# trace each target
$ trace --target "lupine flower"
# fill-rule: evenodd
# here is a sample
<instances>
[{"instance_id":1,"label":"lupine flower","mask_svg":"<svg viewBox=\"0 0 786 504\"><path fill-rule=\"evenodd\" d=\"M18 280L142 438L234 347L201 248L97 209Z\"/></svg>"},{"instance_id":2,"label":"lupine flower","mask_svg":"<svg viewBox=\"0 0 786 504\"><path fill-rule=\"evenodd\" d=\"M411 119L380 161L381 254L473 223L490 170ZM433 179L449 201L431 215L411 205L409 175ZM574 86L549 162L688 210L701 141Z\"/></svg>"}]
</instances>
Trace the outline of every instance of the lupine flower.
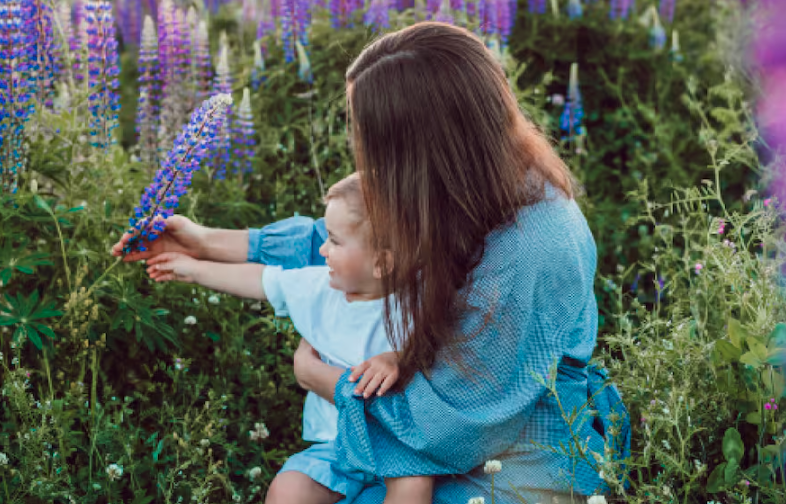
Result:
<instances>
[{"instance_id":1,"label":"lupine flower","mask_svg":"<svg viewBox=\"0 0 786 504\"><path fill-rule=\"evenodd\" d=\"M265 69L265 62L262 51L261 41L257 40L253 45L254 53L254 61L251 74L251 83L253 91L258 91L262 84L266 80Z\"/></svg>"},{"instance_id":2,"label":"lupine flower","mask_svg":"<svg viewBox=\"0 0 786 504\"><path fill-rule=\"evenodd\" d=\"M308 36L307 32L311 22L311 18L308 0L281 0L281 18L282 40L284 48L285 60L288 64L295 60L295 42L300 42L304 47L308 47Z\"/></svg>"},{"instance_id":3,"label":"lupine flower","mask_svg":"<svg viewBox=\"0 0 786 504\"><path fill-rule=\"evenodd\" d=\"M181 197L186 194L187 188L191 182L194 171L198 170L207 147L215 137L217 126L223 120L227 110L232 102L231 96L226 94L217 94L206 101L194 112L189 123L185 126L175 140L174 145L162 163L162 167L157 171L153 183L145 189L139 204L135 209L135 214L129 221L131 228L128 232L133 235L124 248L125 253L136 250L141 251L147 250L143 242L154 241L164 231L167 218L173 215Z\"/></svg>"},{"instance_id":4,"label":"lupine flower","mask_svg":"<svg viewBox=\"0 0 786 504\"><path fill-rule=\"evenodd\" d=\"M58 31L58 36L57 49L58 55L56 59L59 61L59 80L63 82L70 82L73 78L73 71L74 57L72 47L74 36L72 24L72 11L71 4L65 0L58 3L58 9L53 13L55 21L62 31Z\"/></svg>"},{"instance_id":5,"label":"lupine flower","mask_svg":"<svg viewBox=\"0 0 786 504\"><path fill-rule=\"evenodd\" d=\"M267 36L275 33L276 27L275 18L273 14L273 2L263 2L263 6L259 13L259 20L257 26L256 38L260 41L260 46L264 55L267 55Z\"/></svg>"},{"instance_id":6,"label":"lupine flower","mask_svg":"<svg viewBox=\"0 0 786 504\"><path fill-rule=\"evenodd\" d=\"M243 96L235 116L232 132L234 147L233 151L234 159L233 164L235 173L241 176L252 172L252 158L254 154L254 133L255 135L250 99L250 92L248 88L244 88ZM217 304L218 297L215 304Z\"/></svg>"},{"instance_id":7,"label":"lupine flower","mask_svg":"<svg viewBox=\"0 0 786 504\"><path fill-rule=\"evenodd\" d=\"M352 22L355 13L363 7L363 0L329 0L329 8L331 16L331 24L334 29L347 27L351 27L353 23ZM283 3L288 0L282 0Z\"/></svg>"},{"instance_id":8,"label":"lupine flower","mask_svg":"<svg viewBox=\"0 0 786 504\"><path fill-rule=\"evenodd\" d=\"M371 0L364 14L364 24L371 27L377 32L390 27L390 19L389 15L390 5L389 0Z\"/></svg>"},{"instance_id":9,"label":"lupine flower","mask_svg":"<svg viewBox=\"0 0 786 504\"><path fill-rule=\"evenodd\" d=\"M452 13L452 9L450 0L443 0L435 16L435 21L451 24L453 24L455 20Z\"/></svg>"},{"instance_id":10,"label":"lupine flower","mask_svg":"<svg viewBox=\"0 0 786 504\"><path fill-rule=\"evenodd\" d=\"M298 74L299 78L303 81L310 84L313 83L313 74L311 70L310 60L306 51L303 45L298 41L296 41L296 48L298 56L298 64L299 62Z\"/></svg>"},{"instance_id":11,"label":"lupine flower","mask_svg":"<svg viewBox=\"0 0 786 504\"><path fill-rule=\"evenodd\" d=\"M635 0L611 0L610 5L610 15L609 13L611 19L627 19L629 15L631 10L635 3Z\"/></svg>"},{"instance_id":12,"label":"lupine flower","mask_svg":"<svg viewBox=\"0 0 786 504\"><path fill-rule=\"evenodd\" d=\"M581 94L579 89L578 80L578 64L574 62L571 66L567 98L560 120L560 129L567 134L567 138L573 137L574 134L582 135L584 132L581 122L584 114Z\"/></svg>"},{"instance_id":13,"label":"lupine flower","mask_svg":"<svg viewBox=\"0 0 786 504\"><path fill-rule=\"evenodd\" d=\"M667 20L668 23L673 23L676 3L676 0L660 0L659 8L660 18Z\"/></svg>"},{"instance_id":14,"label":"lupine flower","mask_svg":"<svg viewBox=\"0 0 786 504\"><path fill-rule=\"evenodd\" d=\"M649 35L649 45L656 51L661 51L665 46L667 36L657 13L658 12L654 12L652 24Z\"/></svg>"},{"instance_id":15,"label":"lupine flower","mask_svg":"<svg viewBox=\"0 0 786 504\"><path fill-rule=\"evenodd\" d=\"M477 15L479 23L479 30L482 35L492 36L499 34L498 15L498 10L496 4L496 0L479 0L477 6Z\"/></svg>"},{"instance_id":16,"label":"lupine flower","mask_svg":"<svg viewBox=\"0 0 786 504\"><path fill-rule=\"evenodd\" d=\"M567 11L569 19L577 19L583 17L583 8L582 4L580 0L569 0L567 7Z\"/></svg>"},{"instance_id":17,"label":"lupine flower","mask_svg":"<svg viewBox=\"0 0 786 504\"><path fill-rule=\"evenodd\" d=\"M182 73L181 69L180 52L177 45L181 42L180 17L172 0L163 0L158 8L158 41L160 77L161 85L160 103L159 142L160 147L166 149L171 141L174 135L180 128L182 124L181 118L183 105L180 99L182 90L185 83L181 82Z\"/></svg>"},{"instance_id":18,"label":"lupine flower","mask_svg":"<svg viewBox=\"0 0 786 504\"><path fill-rule=\"evenodd\" d=\"M515 2L511 2L510 0L496 0L496 17L497 27L496 31L499 35L503 46L506 46L509 37L512 31L514 19L515 19Z\"/></svg>"},{"instance_id":19,"label":"lupine flower","mask_svg":"<svg viewBox=\"0 0 786 504\"><path fill-rule=\"evenodd\" d=\"M37 100L39 104L44 104L48 107L52 106L55 78L59 72L58 45L53 36L53 19L54 15L50 5L42 0L34 0L28 4L31 10L29 14L35 35L34 45L35 57L31 62L35 85Z\"/></svg>"},{"instance_id":20,"label":"lupine flower","mask_svg":"<svg viewBox=\"0 0 786 504\"><path fill-rule=\"evenodd\" d=\"M85 6L86 13L88 41L88 81L89 89L88 108L91 113L90 127L91 144L95 147L104 149L112 143L112 131L118 126L119 96L117 90L119 86L119 62L111 2L105 0L90 0Z\"/></svg>"},{"instance_id":21,"label":"lupine flower","mask_svg":"<svg viewBox=\"0 0 786 504\"><path fill-rule=\"evenodd\" d=\"M24 126L34 108L34 103L30 94L34 92L31 61L35 59L35 49L36 31L31 16L31 0L0 0L0 192L13 193L17 191L18 174L24 169L26 158L24 135Z\"/></svg>"},{"instance_id":22,"label":"lupine flower","mask_svg":"<svg viewBox=\"0 0 786 504\"><path fill-rule=\"evenodd\" d=\"M231 137L229 125L231 121L232 112L231 104L227 109L224 119L217 124L216 138L209 148L207 162L212 171L212 177L217 180L224 180L231 155ZM229 48L226 33L221 33L219 45L219 54L213 86L213 94L231 94L233 85L229 64Z\"/></svg>"},{"instance_id":23,"label":"lupine flower","mask_svg":"<svg viewBox=\"0 0 786 504\"><path fill-rule=\"evenodd\" d=\"M139 43L141 36L141 32L143 20L143 6L141 1L137 0L115 0L116 12L116 19L118 19L118 25L125 45L134 46Z\"/></svg>"},{"instance_id":24,"label":"lupine flower","mask_svg":"<svg viewBox=\"0 0 786 504\"><path fill-rule=\"evenodd\" d=\"M547 0L528 0L528 9L530 13L541 14L545 14L546 12L547 5Z\"/></svg>"},{"instance_id":25,"label":"lupine flower","mask_svg":"<svg viewBox=\"0 0 786 504\"><path fill-rule=\"evenodd\" d=\"M198 23L195 35L193 49L193 57L195 73L194 77L195 87L195 91L197 102L201 102L209 97L213 79L212 72L209 49L209 43L207 22L201 19Z\"/></svg>"},{"instance_id":26,"label":"lupine flower","mask_svg":"<svg viewBox=\"0 0 786 504\"><path fill-rule=\"evenodd\" d=\"M675 62L679 62L683 61L683 57L680 51L679 35L677 29L672 29L671 45L669 53L669 57Z\"/></svg>"},{"instance_id":27,"label":"lupine flower","mask_svg":"<svg viewBox=\"0 0 786 504\"><path fill-rule=\"evenodd\" d=\"M138 137L139 153L141 158L146 164L154 166L157 161L158 144L157 140L159 96L158 42L153 19L146 15L142 32L139 56L139 73L140 93L138 106L136 130Z\"/></svg>"}]
</instances>

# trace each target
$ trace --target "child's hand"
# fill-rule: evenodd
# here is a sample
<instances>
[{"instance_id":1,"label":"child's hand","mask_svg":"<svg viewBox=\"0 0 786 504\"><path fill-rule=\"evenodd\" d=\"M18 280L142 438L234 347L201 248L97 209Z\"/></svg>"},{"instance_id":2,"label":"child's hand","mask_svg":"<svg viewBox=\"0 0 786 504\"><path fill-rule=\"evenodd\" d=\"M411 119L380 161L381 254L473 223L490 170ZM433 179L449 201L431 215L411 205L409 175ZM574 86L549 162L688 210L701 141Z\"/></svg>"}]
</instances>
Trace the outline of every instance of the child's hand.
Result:
<instances>
[{"instance_id":1,"label":"child's hand","mask_svg":"<svg viewBox=\"0 0 786 504\"><path fill-rule=\"evenodd\" d=\"M202 262L182 253L176 252L166 252L157 255L147 261L147 272L151 279L157 282L174 281L174 280L189 283L197 282L197 277L201 267Z\"/></svg>"},{"instance_id":2,"label":"child's hand","mask_svg":"<svg viewBox=\"0 0 786 504\"><path fill-rule=\"evenodd\" d=\"M349 382L355 382L362 374L362 378L355 389L355 394L359 395L362 394L366 398L370 397L375 391L378 396L382 396L386 392L393 386L399 377L398 356L397 352L386 352L373 357L357 366L352 367L352 372L349 378Z\"/></svg>"}]
</instances>

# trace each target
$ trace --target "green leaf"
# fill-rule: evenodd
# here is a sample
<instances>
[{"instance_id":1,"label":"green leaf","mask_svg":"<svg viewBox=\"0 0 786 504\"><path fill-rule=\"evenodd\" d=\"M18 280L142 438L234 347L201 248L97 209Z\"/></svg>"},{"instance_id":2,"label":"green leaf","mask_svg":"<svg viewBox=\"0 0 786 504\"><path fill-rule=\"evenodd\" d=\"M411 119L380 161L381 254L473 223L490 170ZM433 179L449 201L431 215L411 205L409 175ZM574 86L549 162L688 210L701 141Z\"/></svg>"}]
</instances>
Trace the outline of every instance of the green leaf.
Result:
<instances>
[{"instance_id":1,"label":"green leaf","mask_svg":"<svg viewBox=\"0 0 786 504\"><path fill-rule=\"evenodd\" d=\"M747 422L753 425L760 425L762 420L760 411L753 411L748 413L747 413L745 418L746 422Z\"/></svg>"},{"instance_id":2,"label":"green leaf","mask_svg":"<svg viewBox=\"0 0 786 504\"><path fill-rule=\"evenodd\" d=\"M767 359L768 353L769 353L767 347L763 344L757 341L750 341L749 345L751 352L753 352L757 359L763 362Z\"/></svg>"},{"instance_id":3,"label":"green leaf","mask_svg":"<svg viewBox=\"0 0 786 504\"><path fill-rule=\"evenodd\" d=\"M51 328L45 325L41 324L36 324L36 328L42 333L48 337L53 340L57 339L57 336Z\"/></svg>"},{"instance_id":4,"label":"green leaf","mask_svg":"<svg viewBox=\"0 0 786 504\"><path fill-rule=\"evenodd\" d=\"M24 326L27 333L28 337L38 350L42 350L42 341L40 336L38 332L30 325Z\"/></svg>"},{"instance_id":5,"label":"green leaf","mask_svg":"<svg viewBox=\"0 0 786 504\"><path fill-rule=\"evenodd\" d=\"M163 449L164 443L164 439L161 439L158 444L156 448L153 452L153 457L154 461L158 462L159 456L160 454Z\"/></svg>"},{"instance_id":6,"label":"green leaf","mask_svg":"<svg viewBox=\"0 0 786 504\"><path fill-rule=\"evenodd\" d=\"M730 486L734 485L739 479L738 474L739 466L738 459L731 459L726 465L724 472L724 480L727 485Z\"/></svg>"},{"instance_id":7,"label":"green leaf","mask_svg":"<svg viewBox=\"0 0 786 504\"><path fill-rule=\"evenodd\" d=\"M740 357L740 362L751 366L755 368L760 368L764 363L759 359L756 356L753 352L748 352Z\"/></svg>"},{"instance_id":8,"label":"green leaf","mask_svg":"<svg viewBox=\"0 0 786 504\"><path fill-rule=\"evenodd\" d=\"M719 340L715 342L715 347L718 352L726 361L731 362L735 362L739 360L743 352L737 347L725 340Z\"/></svg>"},{"instance_id":9,"label":"green leaf","mask_svg":"<svg viewBox=\"0 0 786 504\"><path fill-rule=\"evenodd\" d=\"M720 463L712 472L709 477L707 485L707 491L710 493L716 493L720 491L723 486L726 463Z\"/></svg>"},{"instance_id":10,"label":"green leaf","mask_svg":"<svg viewBox=\"0 0 786 504\"><path fill-rule=\"evenodd\" d=\"M722 449L725 459L730 462L734 460L738 461L741 460L744 452L744 447L740 433L733 427L726 430L722 444Z\"/></svg>"},{"instance_id":11,"label":"green leaf","mask_svg":"<svg viewBox=\"0 0 786 504\"><path fill-rule=\"evenodd\" d=\"M214 332L212 332L208 331L207 333L206 331L206 336L212 340L212 341L216 342L220 341L220 335Z\"/></svg>"},{"instance_id":12,"label":"green leaf","mask_svg":"<svg viewBox=\"0 0 786 504\"><path fill-rule=\"evenodd\" d=\"M769 342L770 348L777 347L786 348L786 324L782 323L778 323L770 334L769 338Z\"/></svg>"},{"instance_id":13,"label":"green leaf","mask_svg":"<svg viewBox=\"0 0 786 504\"><path fill-rule=\"evenodd\" d=\"M728 323L728 331L730 340L733 345L738 348L742 348L742 345L745 340L745 332L742 326L738 320L731 318Z\"/></svg>"},{"instance_id":14,"label":"green leaf","mask_svg":"<svg viewBox=\"0 0 786 504\"><path fill-rule=\"evenodd\" d=\"M46 211L51 214L53 213L52 209L46 201L38 195L34 195L34 199L36 206Z\"/></svg>"}]
</instances>

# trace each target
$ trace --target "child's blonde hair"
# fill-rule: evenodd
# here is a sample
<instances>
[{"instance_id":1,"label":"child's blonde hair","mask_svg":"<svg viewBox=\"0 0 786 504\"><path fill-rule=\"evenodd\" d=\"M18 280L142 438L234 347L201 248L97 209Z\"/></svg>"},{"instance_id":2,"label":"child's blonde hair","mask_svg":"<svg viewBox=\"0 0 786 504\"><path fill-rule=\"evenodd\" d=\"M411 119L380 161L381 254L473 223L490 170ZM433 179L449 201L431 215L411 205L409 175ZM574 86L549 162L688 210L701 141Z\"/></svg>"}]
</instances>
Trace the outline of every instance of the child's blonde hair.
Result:
<instances>
[{"instance_id":1,"label":"child's blonde hair","mask_svg":"<svg viewBox=\"0 0 786 504\"><path fill-rule=\"evenodd\" d=\"M350 211L356 219L356 223L358 226L368 221L368 215L359 174L355 172L336 183L330 187L327 194L324 198L324 202L327 206L331 201L340 199L346 203Z\"/></svg>"}]
</instances>

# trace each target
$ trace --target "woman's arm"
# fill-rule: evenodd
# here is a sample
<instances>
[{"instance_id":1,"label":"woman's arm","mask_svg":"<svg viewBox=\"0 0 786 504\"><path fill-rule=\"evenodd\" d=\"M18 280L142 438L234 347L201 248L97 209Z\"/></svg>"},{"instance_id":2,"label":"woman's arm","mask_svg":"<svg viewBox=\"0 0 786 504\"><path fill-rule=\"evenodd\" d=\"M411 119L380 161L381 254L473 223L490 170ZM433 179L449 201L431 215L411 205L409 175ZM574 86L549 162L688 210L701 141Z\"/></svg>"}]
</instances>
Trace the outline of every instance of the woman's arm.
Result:
<instances>
[{"instance_id":1,"label":"woman's arm","mask_svg":"<svg viewBox=\"0 0 786 504\"><path fill-rule=\"evenodd\" d=\"M323 362L316 351L305 339L301 339L300 343L294 355L294 372L300 386L305 389L312 392L334 404L334 392L337 383L344 371L342 368L332 366Z\"/></svg>"},{"instance_id":2,"label":"woman's arm","mask_svg":"<svg viewBox=\"0 0 786 504\"><path fill-rule=\"evenodd\" d=\"M296 216L275 222L260 229L249 229L245 248L247 255L246 260L250 262L281 266L285 269L301 268L307 266L325 265L325 259L317 252L326 239L327 235L323 219L314 220L310 218L301 216Z\"/></svg>"},{"instance_id":3,"label":"woman's arm","mask_svg":"<svg viewBox=\"0 0 786 504\"><path fill-rule=\"evenodd\" d=\"M247 261L249 250L249 230L235 230L208 228L204 228L202 242L203 251L199 259L223 263L243 263Z\"/></svg>"}]
</instances>

